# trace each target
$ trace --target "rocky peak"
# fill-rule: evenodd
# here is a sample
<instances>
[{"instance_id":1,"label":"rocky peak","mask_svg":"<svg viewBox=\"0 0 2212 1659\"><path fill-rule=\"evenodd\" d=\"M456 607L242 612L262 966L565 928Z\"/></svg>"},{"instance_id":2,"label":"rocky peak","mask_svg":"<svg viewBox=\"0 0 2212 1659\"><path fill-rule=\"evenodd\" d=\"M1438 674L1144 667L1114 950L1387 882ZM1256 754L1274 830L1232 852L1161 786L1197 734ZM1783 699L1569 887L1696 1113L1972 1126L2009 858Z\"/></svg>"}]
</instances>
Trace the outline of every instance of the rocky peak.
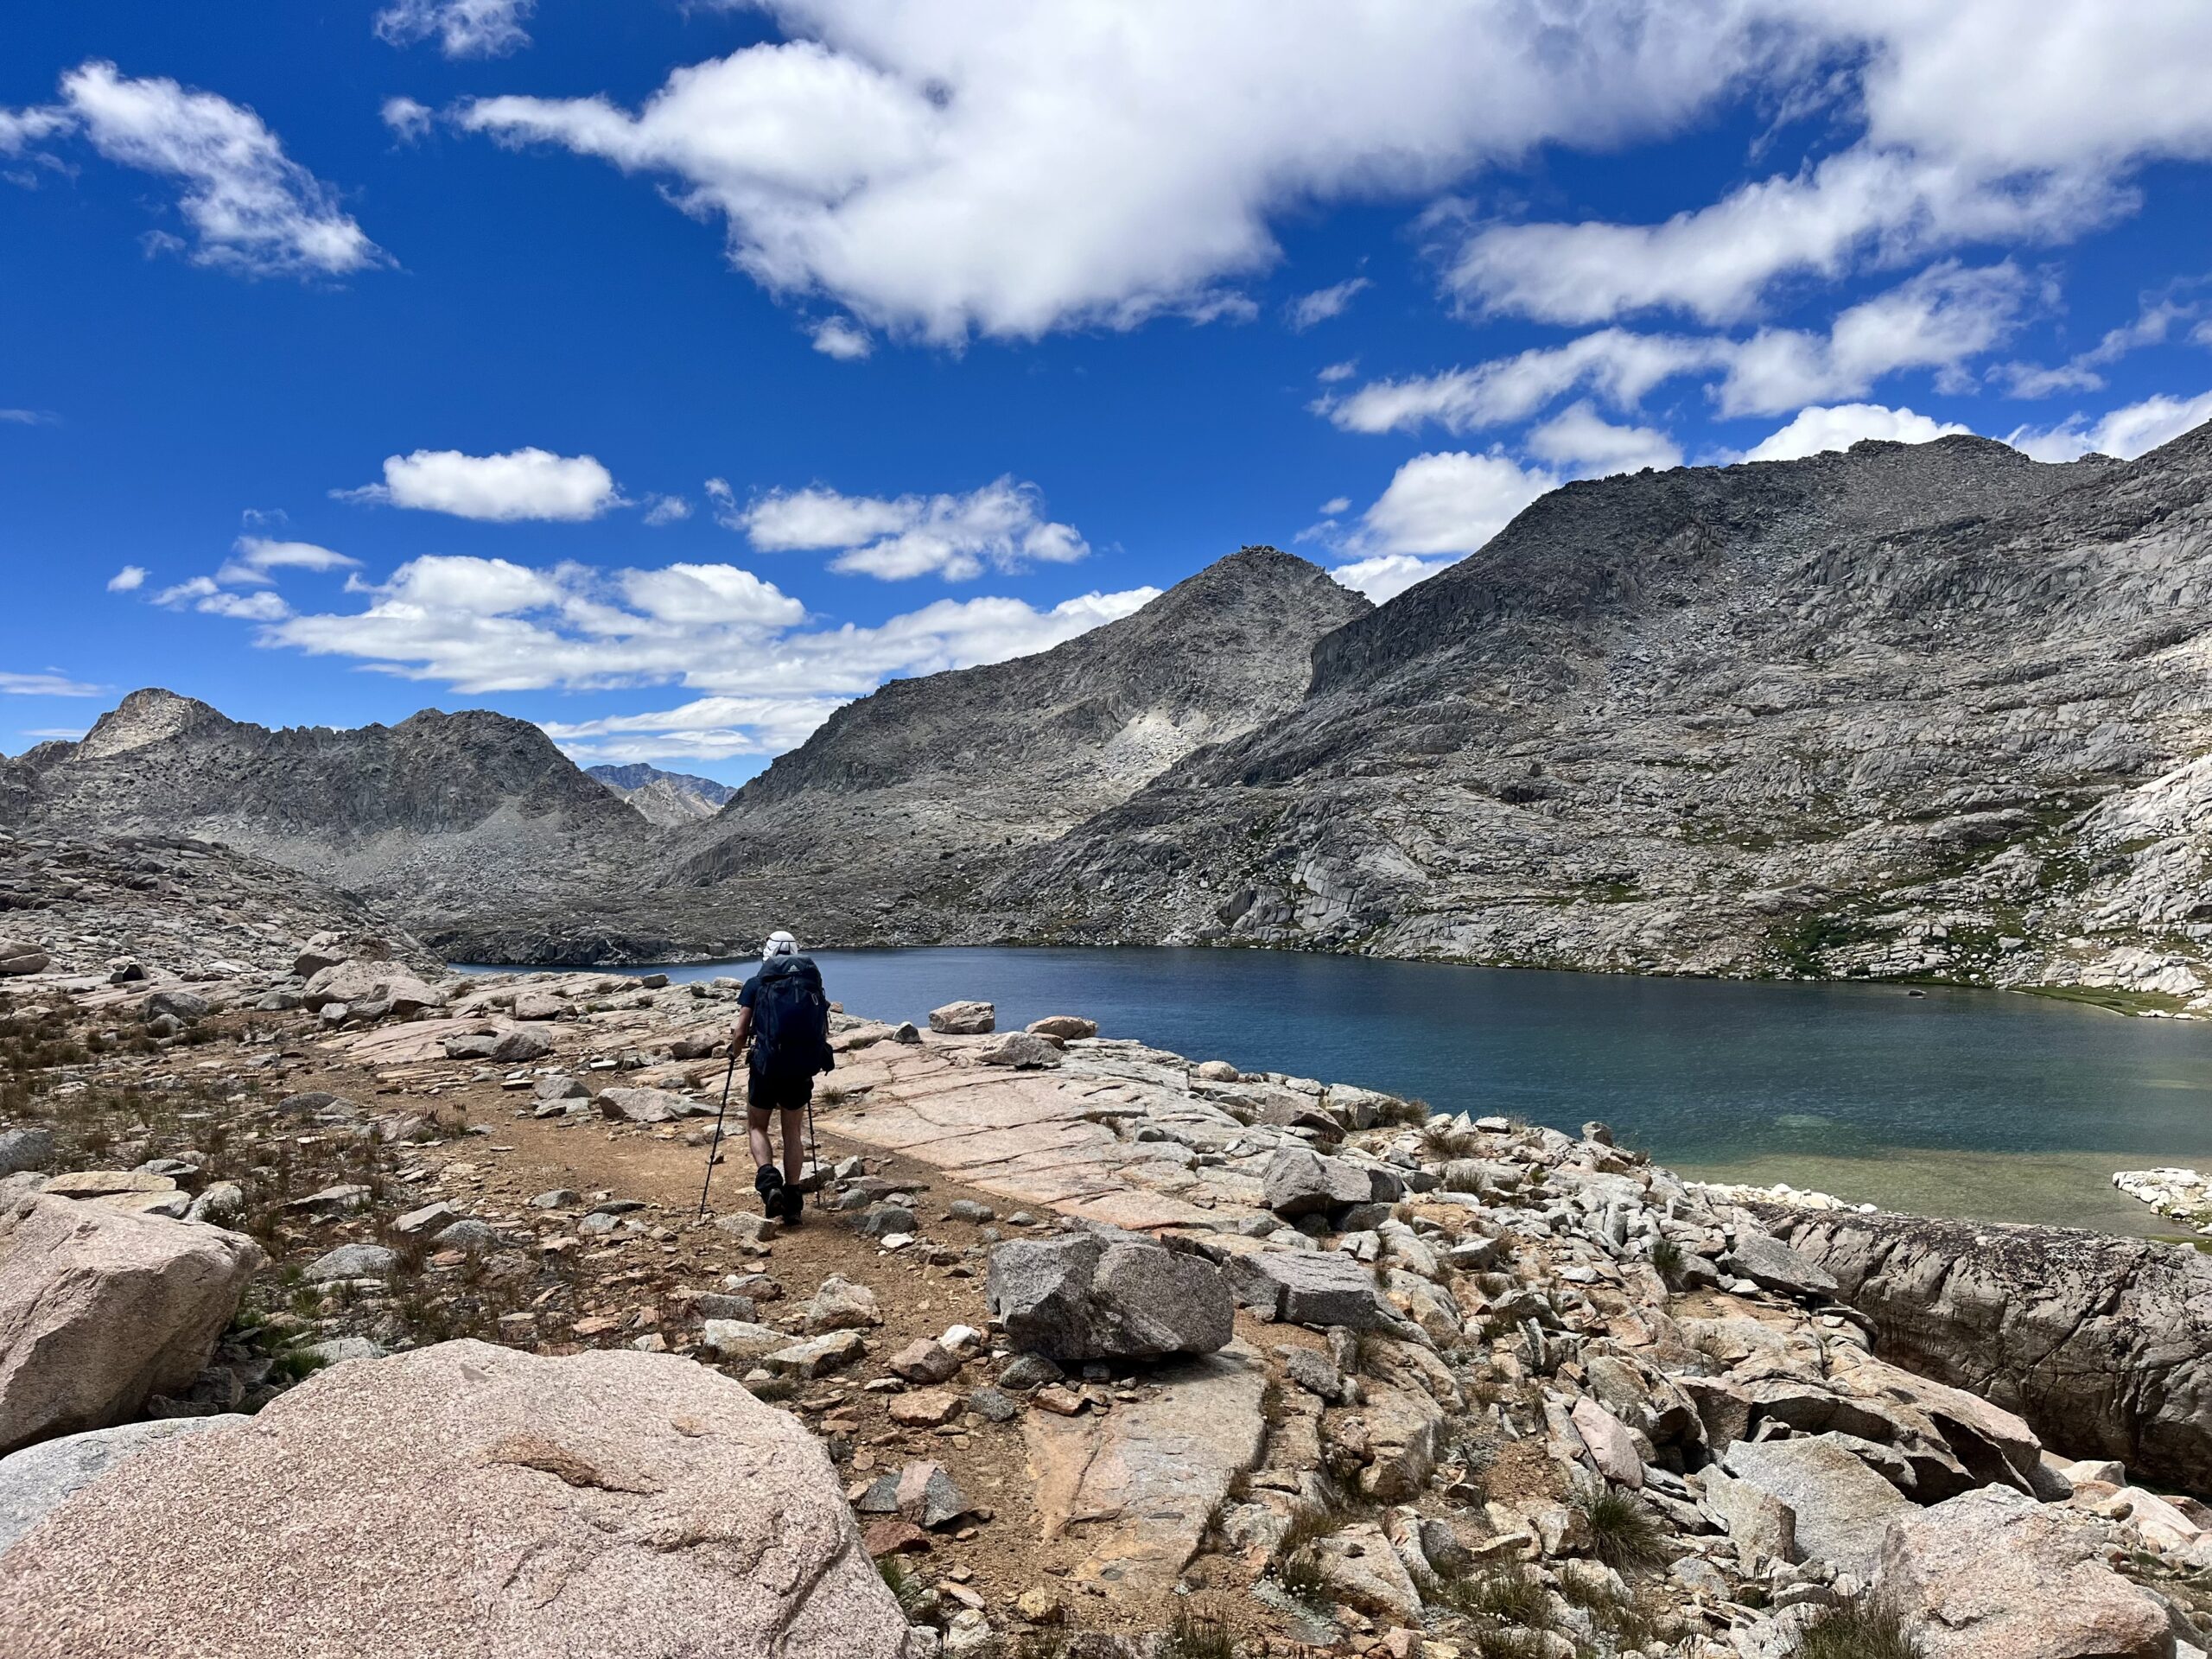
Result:
<instances>
[{"instance_id":1,"label":"rocky peak","mask_svg":"<svg viewBox=\"0 0 2212 1659\"><path fill-rule=\"evenodd\" d=\"M160 688L145 688L129 694L115 709L103 715L72 752L75 758L88 760L116 757L153 745L197 734L219 733L233 728L233 723L208 704Z\"/></svg>"}]
</instances>

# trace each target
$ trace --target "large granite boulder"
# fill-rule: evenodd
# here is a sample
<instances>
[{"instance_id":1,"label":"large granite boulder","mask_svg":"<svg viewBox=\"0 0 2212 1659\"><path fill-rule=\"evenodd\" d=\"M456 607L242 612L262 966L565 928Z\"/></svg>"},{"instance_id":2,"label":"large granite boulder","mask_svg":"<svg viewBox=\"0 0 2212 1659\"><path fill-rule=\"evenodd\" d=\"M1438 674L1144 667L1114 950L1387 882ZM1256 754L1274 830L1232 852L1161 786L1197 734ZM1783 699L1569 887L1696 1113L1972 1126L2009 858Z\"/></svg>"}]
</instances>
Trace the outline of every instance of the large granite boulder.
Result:
<instances>
[{"instance_id":1,"label":"large granite boulder","mask_svg":"<svg viewBox=\"0 0 2212 1659\"><path fill-rule=\"evenodd\" d=\"M247 1281L265 1258L254 1240L220 1229L41 1194L22 1200L0 1220L0 1457L37 1440L114 1425L136 1412L151 1393L183 1393L206 1365L223 1330L235 1316Z\"/></svg>"},{"instance_id":2,"label":"large granite boulder","mask_svg":"<svg viewBox=\"0 0 2212 1659\"><path fill-rule=\"evenodd\" d=\"M24 941L0 939L0 976L28 976L43 972L49 965L49 955L35 944Z\"/></svg>"},{"instance_id":3,"label":"large granite boulder","mask_svg":"<svg viewBox=\"0 0 2212 1659\"><path fill-rule=\"evenodd\" d=\"M955 1001L931 1010L928 1017L931 1030L944 1034L972 1035L992 1033L995 1027L995 1007L991 1002L973 1000Z\"/></svg>"},{"instance_id":4,"label":"large granite boulder","mask_svg":"<svg viewBox=\"0 0 2212 1659\"><path fill-rule=\"evenodd\" d=\"M2069 1458L2118 1458L2133 1471L2197 1491L2212 1490L2212 1259L2188 1249L2074 1230L1839 1212L1770 1213L1768 1226L1836 1275L1842 1296L1876 1320L1881 1354L1899 1364L1964 1389L2021 1416L2048 1445Z\"/></svg>"},{"instance_id":5,"label":"large granite boulder","mask_svg":"<svg viewBox=\"0 0 2212 1659\"><path fill-rule=\"evenodd\" d=\"M1905 1516L1891 1527L1880 1554L1877 1588L1900 1611L1927 1659L2171 1659L2176 1643L2167 1611L2157 1599L2105 1566L2078 1517L2047 1510L2011 1489L1988 1486Z\"/></svg>"},{"instance_id":6,"label":"large granite boulder","mask_svg":"<svg viewBox=\"0 0 2212 1659\"><path fill-rule=\"evenodd\" d=\"M0 1649L18 1659L110 1653L153 1659L312 1654L321 1659L619 1659L633 1656L804 1654L810 1659L899 1659L907 1622L868 1556L827 1455L802 1426L711 1369L671 1356L604 1350L555 1359L463 1340L318 1373L250 1421L143 1451L67 1499L0 1559Z\"/></svg>"},{"instance_id":7,"label":"large granite boulder","mask_svg":"<svg viewBox=\"0 0 2212 1659\"><path fill-rule=\"evenodd\" d=\"M443 1007L448 1001L446 994L428 985L394 963L356 958L328 966L312 975L300 994L303 1006L315 1010L332 1001L351 1007L371 1006L396 1015Z\"/></svg>"},{"instance_id":8,"label":"large granite boulder","mask_svg":"<svg viewBox=\"0 0 2212 1659\"><path fill-rule=\"evenodd\" d=\"M1872 1573L1891 1522L1916 1510L1910 1501L1852 1452L1844 1436L1822 1434L1762 1442L1740 1441L1728 1447L1720 1466L1728 1474L1775 1499L1792 1513L1791 1535L1801 1556L1818 1558L1864 1580Z\"/></svg>"},{"instance_id":9,"label":"large granite boulder","mask_svg":"<svg viewBox=\"0 0 2212 1659\"><path fill-rule=\"evenodd\" d=\"M1287 1147L1274 1154L1263 1175L1263 1199L1268 1208L1287 1219L1328 1212L1369 1202L1374 1197L1373 1184L1366 1169L1345 1160L1325 1156L1302 1147Z\"/></svg>"},{"instance_id":10,"label":"large granite boulder","mask_svg":"<svg viewBox=\"0 0 2212 1659\"><path fill-rule=\"evenodd\" d=\"M1158 1358L1167 1355L1211 1353L1226 1345L1233 1332L1234 1301L1219 1270L1202 1258L1171 1251L1149 1239L1126 1234L1083 1232L1045 1239L1007 1242L992 1249L986 1287L992 1313L1001 1320L1011 1346L1045 1354L1064 1367L1107 1358Z\"/></svg>"},{"instance_id":11,"label":"large granite boulder","mask_svg":"<svg viewBox=\"0 0 2212 1659\"><path fill-rule=\"evenodd\" d=\"M1222 1268L1237 1303L1273 1319L1319 1328L1336 1326L1403 1334L1407 1325L1383 1300L1371 1271L1349 1255L1335 1252L1269 1249L1230 1255Z\"/></svg>"}]
</instances>

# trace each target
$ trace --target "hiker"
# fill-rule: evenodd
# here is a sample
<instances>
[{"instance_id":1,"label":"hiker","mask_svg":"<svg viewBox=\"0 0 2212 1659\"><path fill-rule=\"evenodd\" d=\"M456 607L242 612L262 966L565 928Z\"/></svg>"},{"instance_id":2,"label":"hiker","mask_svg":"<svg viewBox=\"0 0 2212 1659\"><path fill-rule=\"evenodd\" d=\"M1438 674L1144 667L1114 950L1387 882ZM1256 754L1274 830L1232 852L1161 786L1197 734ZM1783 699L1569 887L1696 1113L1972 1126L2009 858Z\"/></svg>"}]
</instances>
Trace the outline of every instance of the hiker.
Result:
<instances>
[{"instance_id":1,"label":"hiker","mask_svg":"<svg viewBox=\"0 0 2212 1659\"><path fill-rule=\"evenodd\" d=\"M757 1168L755 1185L766 1214L795 1226L802 1218L804 1198L798 1184L803 1173L801 1119L810 1103L814 1077L835 1066L828 1039L829 1006L818 969L787 931L771 933L764 946L761 968L744 984L739 997L741 1010L732 1037L732 1054L741 1052L751 1037L747 1090L749 1144ZM783 1166L779 1171L773 1161L768 1132L771 1114L781 1113Z\"/></svg>"}]
</instances>

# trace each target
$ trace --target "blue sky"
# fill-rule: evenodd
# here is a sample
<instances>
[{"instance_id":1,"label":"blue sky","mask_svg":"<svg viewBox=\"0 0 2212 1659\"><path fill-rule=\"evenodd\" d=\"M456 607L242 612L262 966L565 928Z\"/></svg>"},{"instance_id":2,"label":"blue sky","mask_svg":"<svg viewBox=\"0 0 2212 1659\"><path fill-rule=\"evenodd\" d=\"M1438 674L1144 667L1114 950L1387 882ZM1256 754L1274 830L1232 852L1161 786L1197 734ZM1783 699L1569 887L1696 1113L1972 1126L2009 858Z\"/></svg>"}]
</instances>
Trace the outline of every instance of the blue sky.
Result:
<instances>
[{"instance_id":1,"label":"blue sky","mask_svg":"<svg viewBox=\"0 0 2212 1659\"><path fill-rule=\"evenodd\" d=\"M2212 10L2196 0L1925 6L1914 0L1370 0L1031 6L1007 0L813 0L776 7L659 0L241 0L213 8L89 3L0 14L0 751L78 730L131 687L157 683L267 724L393 721L422 707L492 706L545 724L581 760L640 759L735 780L880 680L1038 649L1118 614L1246 541L1291 546L1382 598L1473 549L1543 488L1573 477L1974 429L2050 457L2141 451L2212 416Z\"/></svg>"}]
</instances>

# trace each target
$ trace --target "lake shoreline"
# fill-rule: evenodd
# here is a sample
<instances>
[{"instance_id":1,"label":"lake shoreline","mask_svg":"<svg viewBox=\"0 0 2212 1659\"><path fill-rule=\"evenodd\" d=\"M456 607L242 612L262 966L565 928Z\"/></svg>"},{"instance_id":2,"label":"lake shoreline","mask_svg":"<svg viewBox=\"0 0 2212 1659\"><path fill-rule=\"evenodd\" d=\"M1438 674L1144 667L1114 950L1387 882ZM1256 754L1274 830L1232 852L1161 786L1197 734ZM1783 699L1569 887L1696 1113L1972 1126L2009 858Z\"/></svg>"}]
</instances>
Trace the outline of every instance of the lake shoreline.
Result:
<instances>
[{"instance_id":1,"label":"lake shoreline","mask_svg":"<svg viewBox=\"0 0 2212 1659\"><path fill-rule=\"evenodd\" d=\"M859 1013L919 1020L937 1004L972 995L998 1002L1003 1026L1058 1012L1096 1018L1105 1032L1253 1071L1351 1078L1459 1114L1512 1116L1570 1131L1593 1117L1691 1179L1815 1190L1907 1213L2075 1227L2135 1236L2173 1236L2172 1225L2111 1185L2119 1169L2212 1164L2212 1036L2199 1023L2163 1020L2122 1025L2082 998L1998 995L1980 988L1484 969L1313 953L1136 947L954 947L817 951L832 996ZM605 969L612 978L665 973L677 982L747 975L747 958Z\"/></svg>"}]
</instances>

